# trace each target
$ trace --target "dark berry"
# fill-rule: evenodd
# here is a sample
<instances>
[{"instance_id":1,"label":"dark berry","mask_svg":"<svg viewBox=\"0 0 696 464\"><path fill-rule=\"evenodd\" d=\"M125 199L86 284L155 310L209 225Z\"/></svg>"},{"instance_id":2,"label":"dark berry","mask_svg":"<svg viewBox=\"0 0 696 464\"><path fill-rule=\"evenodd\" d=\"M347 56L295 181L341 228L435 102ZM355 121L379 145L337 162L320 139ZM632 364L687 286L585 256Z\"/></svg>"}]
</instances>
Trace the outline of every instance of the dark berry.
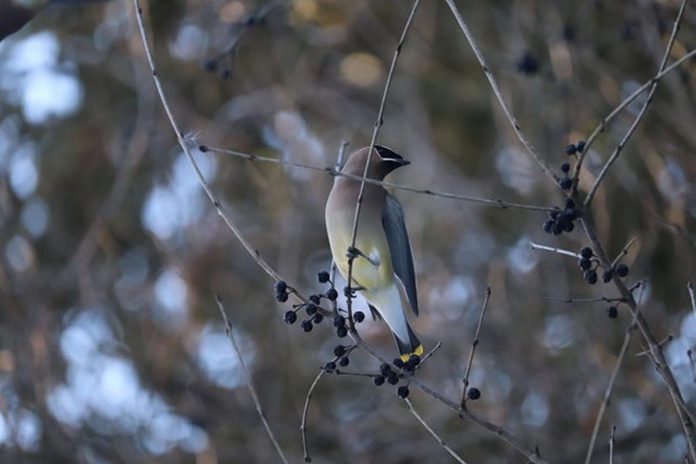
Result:
<instances>
[{"instance_id":1,"label":"dark berry","mask_svg":"<svg viewBox=\"0 0 696 464\"><path fill-rule=\"evenodd\" d=\"M206 71L210 72L214 72L217 70L218 66L218 62L215 60L207 60L203 65Z\"/></svg>"},{"instance_id":2,"label":"dark berry","mask_svg":"<svg viewBox=\"0 0 696 464\"><path fill-rule=\"evenodd\" d=\"M399 381L399 377L396 373L392 372L387 376L387 382L392 385L396 385Z\"/></svg>"},{"instance_id":3,"label":"dark berry","mask_svg":"<svg viewBox=\"0 0 696 464\"><path fill-rule=\"evenodd\" d=\"M555 210L551 212L550 211L549 215L552 220L556 220L557 219L560 212L561 211Z\"/></svg>"},{"instance_id":4,"label":"dark berry","mask_svg":"<svg viewBox=\"0 0 696 464\"><path fill-rule=\"evenodd\" d=\"M416 366L419 364L420 364L421 360L420 356L416 354L411 354L409 358L408 362Z\"/></svg>"},{"instance_id":5,"label":"dark berry","mask_svg":"<svg viewBox=\"0 0 696 464\"><path fill-rule=\"evenodd\" d=\"M359 311L358 311L354 313L353 318L355 322L359 323L363 322L365 318L365 314L363 312Z\"/></svg>"},{"instance_id":6,"label":"dark berry","mask_svg":"<svg viewBox=\"0 0 696 464\"><path fill-rule=\"evenodd\" d=\"M338 328L337 327L336 334L339 338L343 338L346 337L348 332L345 326L342 326Z\"/></svg>"},{"instance_id":7,"label":"dark berry","mask_svg":"<svg viewBox=\"0 0 696 464\"><path fill-rule=\"evenodd\" d=\"M276 293L276 300L282 303L287 301L288 299L288 293Z\"/></svg>"},{"instance_id":8,"label":"dark berry","mask_svg":"<svg viewBox=\"0 0 696 464\"><path fill-rule=\"evenodd\" d=\"M325 283L329 281L330 280L330 276L328 272L324 271L322 271L317 274L317 278L320 283Z\"/></svg>"},{"instance_id":9,"label":"dark berry","mask_svg":"<svg viewBox=\"0 0 696 464\"><path fill-rule=\"evenodd\" d=\"M381 375L386 377L387 376L392 372L391 366L388 364L384 363L380 365L380 373Z\"/></svg>"},{"instance_id":10,"label":"dark berry","mask_svg":"<svg viewBox=\"0 0 696 464\"><path fill-rule=\"evenodd\" d=\"M325 295L330 301L335 301L337 298L338 297L338 293L335 288L332 288L328 290Z\"/></svg>"},{"instance_id":11,"label":"dark berry","mask_svg":"<svg viewBox=\"0 0 696 464\"><path fill-rule=\"evenodd\" d=\"M336 368L336 363L334 362L327 362L324 367L325 370L330 371L334 371Z\"/></svg>"},{"instance_id":12,"label":"dark berry","mask_svg":"<svg viewBox=\"0 0 696 464\"><path fill-rule=\"evenodd\" d=\"M319 313L318 313L314 315L313 320L314 323L317 324L321 323L323 320L323 315Z\"/></svg>"},{"instance_id":13,"label":"dark berry","mask_svg":"<svg viewBox=\"0 0 696 464\"><path fill-rule=\"evenodd\" d=\"M616 273L619 277L623 277L622 278L627 276L629 272L629 268L626 264L620 263L616 268Z\"/></svg>"},{"instance_id":14,"label":"dark berry","mask_svg":"<svg viewBox=\"0 0 696 464\"><path fill-rule=\"evenodd\" d=\"M603 272L603 274L602 279L604 283L609 283L612 279L614 274L614 270L613 268Z\"/></svg>"},{"instance_id":15,"label":"dark berry","mask_svg":"<svg viewBox=\"0 0 696 464\"><path fill-rule=\"evenodd\" d=\"M402 359L398 358L397 358L393 360L393 365L397 367L398 368L402 368L404 367L404 363Z\"/></svg>"},{"instance_id":16,"label":"dark berry","mask_svg":"<svg viewBox=\"0 0 696 464\"><path fill-rule=\"evenodd\" d=\"M517 63L517 67L518 71L524 74L529 75L535 74L538 71L539 65L537 58L529 52L525 52L523 56L519 60Z\"/></svg>"},{"instance_id":17,"label":"dark berry","mask_svg":"<svg viewBox=\"0 0 696 464\"><path fill-rule=\"evenodd\" d=\"M565 200L565 205L566 215L568 210L573 209L577 206L576 205L573 199L569 198Z\"/></svg>"},{"instance_id":18,"label":"dark berry","mask_svg":"<svg viewBox=\"0 0 696 464\"><path fill-rule=\"evenodd\" d=\"M586 258L582 258L579 262L579 264L580 268L584 271L586 271L591 268L592 263L590 259Z\"/></svg>"},{"instance_id":19,"label":"dark berry","mask_svg":"<svg viewBox=\"0 0 696 464\"><path fill-rule=\"evenodd\" d=\"M563 232L564 228L564 224L560 222L554 222L553 226L552 227L552 231L553 235L559 235Z\"/></svg>"},{"instance_id":20,"label":"dark berry","mask_svg":"<svg viewBox=\"0 0 696 464\"><path fill-rule=\"evenodd\" d=\"M306 311L307 315L311 316L317 313L318 309L316 305L314 303L310 303L306 305Z\"/></svg>"},{"instance_id":21,"label":"dark berry","mask_svg":"<svg viewBox=\"0 0 696 464\"><path fill-rule=\"evenodd\" d=\"M586 142L582 140L579 140L576 145L577 151L581 153L584 151L586 144Z\"/></svg>"},{"instance_id":22,"label":"dark berry","mask_svg":"<svg viewBox=\"0 0 696 464\"><path fill-rule=\"evenodd\" d=\"M568 177L564 177L559 181L559 185L562 190L569 190L572 186L572 180Z\"/></svg>"},{"instance_id":23,"label":"dark berry","mask_svg":"<svg viewBox=\"0 0 696 464\"><path fill-rule=\"evenodd\" d=\"M568 145L565 149L565 153L570 156L571 155L573 155L577 153L577 149L576 145L572 144L570 145Z\"/></svg>"},{"instance_id":24,"label":"dark berry","mask_svg":"<svg viewBox=\"0 0 696 464\"><path fill-rule=\"evenodd\" d=\"M404 386L402 386L398 388L397 391L398 396L405 399L406 398L409 396L409 391L408 387Z\"/></svg>"},{"instance_id":25,"label":"dark berry","mask_svg":"<svg viewBox=\"0 0 696 464\"><path fill-rule=\"evenodd\" d=\"M338 345L334 348L333 352L336 357L340 357L344 355L346 350L345 347L342 345Z\"/></svg>"},{"instance_id":26,"label":"dark berry","mask_svg":"<svg viewBox=\"0 0 696 464\"><path fill-rule=\"evenodd\" d=\"M607 309L607 314L610 319L616 319L618 315L618 311L616 306L612 306Z\"/></svg>"},{"instance_id":27,"label":"dark berry","mask_svg":"<svg viewBox=\"0 0 696 464\"><path fill-rule=\"evenodd\" d=\"M561 165L561 171L564 173L568 173L570 170L570 164L566 162Z\"/></svg>"},{"instance_id":28,"label":"dark berry","mask_svg":"<svg viewBox=\"0 0 696 464\"><path fill-rule=\"evenodd\" d=\"M304 320L301 325L301 326L304 331L304 332L308 332L312 331L313 327L311 320Z\"/></svg>"},{"instance_id":29,"label":"dark berry","mask_svg":"<svg viewBox=\"0 0 696 464\"><path fill-rule=\"evenodd\" d=\"M339 364L341 367L345 367L348 366L349 362L349 358L347 357L343 357L339 359Z\"/></svg>"},{"instance_id":30,"label":"dark berry","mask_svg":"<svg viewBox=\"0 0 696 464\"><path fill-rule=\"evenodd\" d=\"M589 284L592 285L596 284L598 278L597 273L595 270L586 270L583 275L584 280Z\"/></svg>"},{"instance_id":31,"label":"dark berry","mask_svg":"<svg viewBox=\"0 0 696 464\"><path fill-rule=\"evenodd\" d=\"M208 147L204 145L201 145L198 147L199 151L204 152L204 153L209 151L209 149Z\"/></svg>"},{"instance_id":32,"label":"dark berry","mask_svg":"<svg viewBox=\"0 0 696 464\"><path fill-rule=\"evenodd\" d=\"M574 223L566 216L563 218L566 219L562 222L563 226L563 230L566 232L572 232L574 229Z\"/></svg>"},{"instance_id":33,"label":"dark berry","mask_svg":"<svg viewBox=\"0 0 696 464\"><path fill-rule=\"evenodd\" d=\"M287 311L284 315L284 319L286 323L291 324L295 323L297 319L297 314L293 311Z\"/></svg>"},{"instance_id":34,"label":"dark berry","mask_svg":"<svg viewBox=\"0 0 696 464\"><path fill-rule=\"evenodd\" d=\"M554 223L554 221L550 219L548 220L546 220L543 225L543 230L547 233L551 233Z\"/></svg>"},{"instance_id":35,"label":"dark berry","mask_svg":"<svg viewBox=\"0 0 696 464\"><path fill-rule=\"evenodd\" d=\"M586 259L590 259L593 255L593 250L589 247L583 247L580 253L582 257Z\"/></svg>"},{"instance_id":36,"label":"dark berry","mask_svg":"<svg viewBox=\"0 0 696 464\"><path fill-rule=\"evenodd\" d=\"M478 388L472 387L467 391L467 395L469 399L473 400L477 400L480 398L481 394L480 390Z\"/></svg>"},{"instance_id":37,"label":"dark berry","mask_svg":"<svg viewBox=\"0 0 696 464\"><path fill-rule=\"evenodd\" d=\"M341 327L345 326L345 324L346 320L344 316L339 315L334 318L333 325L336 327Z\"/></svg>"},{"instance_id":38,"label":"dark berry","mask_svg":"<svg viewBox=\"0 0 696 464\"><path fill-rule=\"evenodd\" d=\"M374 385L379 386L383 385L385 381L385 377L381 376L376 376L378 377L374 377L373 380Z\"/></svg>"},{"instance_id":39,"label":"dark berry","mask_svg":"<svg viewBox=\"0 0 696 464\"><path fill-rule=\"evenodd\" d=\"M287 285L285 281L280 280L276 282L275 281L274 287L275 291L277 294L284 293L287 291Z\"/></svg>"},{"instance_id":40,"label":"dark berry","mask_svg":"<svg viewBox=\"0 0 696 464\"><path fill-rule=\"evenodd\" d=\"M319 306L321 297L320 295L310 295L309 300L313 303Z\"/></svg>"},{"instance_id":41,"label":"dark berry","mask_svg":"<svg viewBox=\"0 0 696 464\"><path fill-rule=\"evenodd\" d=\"M568 220L572 222L573 221L577 219L580 215L580 214L577 209L573 208L569 208L565 210L564 214L567 219Z\"/></svg>"}]
</instances>

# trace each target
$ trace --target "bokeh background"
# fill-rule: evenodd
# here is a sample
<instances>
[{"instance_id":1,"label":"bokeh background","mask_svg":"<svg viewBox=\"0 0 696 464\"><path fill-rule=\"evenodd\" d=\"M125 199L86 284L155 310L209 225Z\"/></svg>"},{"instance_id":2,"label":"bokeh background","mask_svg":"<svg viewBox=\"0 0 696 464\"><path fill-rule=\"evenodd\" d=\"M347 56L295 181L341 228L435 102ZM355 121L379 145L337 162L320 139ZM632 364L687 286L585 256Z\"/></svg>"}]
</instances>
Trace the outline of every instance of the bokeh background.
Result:
<instances>
[{"instance_id":1,"label":"bokeh background","mask_svg":"<svg viewBox=\"0 0 696 464\"><path fill-rule=\"evenodd\" d=\"M326 322L307 334L282 322L289 305L275 302L271 282L216 215L175 140L156 96L129 1L114 1L46 8L19 32L0 42L0 461L23 463L258 463L279 462L257 416L213 297L222 296L269 420L292 462L302 461L299 425L307 389L338 341ZM578 251L586 242L580 229L556 238L543 232L544 213L498 208L400 191L415 254L421 313L413 325L428 349L441 340L444 346L418 374L426 383L456 401L485 289L493 290L471 379L483 397L469 406L477 413L502 425L552 462L580 462L584 455L597 411L630 319L625 308L609 320L606 303L563 303L557 299L617 296L610 285L586 285L574 259L530 249L531 241ZM342 139L353 148L368 145L389 63L412 2L406 0L352 1L153 0L144 3L158 67L175 115L191 141L320 166L333 166ZM477 1L460 5L525 133L556 172L567 157L562 148L587 136L600 120L657 70L679 5L674 1ZM422 2L398 65L379 140L413 162L390 180L418 187L547 206L562 204L562 197L523 152L493 98L485 78L444 2ZM630 265L629 283L646 279L641 306L657 337L674 336L665 349L686 400L696 411L696 384L686 352L696 344L696 320L685 285L695 278L696 65L690 61L662 81L647 116L600 190L593 211L602 241L614 256L630 238L637 238L625 261ZM330 266L322 209L333 179L327 174L197 152L196 158L227 211L264 258L307 295L321 290L315 275ZM366 378L324 376L314 395L308 418L310 448L316 463L444 463L452 460L416 422L391 386L374 387ZM609 426L617 425L615 463L682 463L686 445L667 391L636 338L630 346L601 429L594 462L607 462ZM523 462L523 458L502 442L414 390L413 403L445 440L470 463ZM640 98L597 140L582 174L581 188L586 190L640 108ZM395 350L385 324L368 321L360 326L364 338L389 358ZM696 9L689 8L672 54L675 59L696 46ZM351 370L375 372L376 364L358 352L351 357Z\"/></svg>"}]
</instances>

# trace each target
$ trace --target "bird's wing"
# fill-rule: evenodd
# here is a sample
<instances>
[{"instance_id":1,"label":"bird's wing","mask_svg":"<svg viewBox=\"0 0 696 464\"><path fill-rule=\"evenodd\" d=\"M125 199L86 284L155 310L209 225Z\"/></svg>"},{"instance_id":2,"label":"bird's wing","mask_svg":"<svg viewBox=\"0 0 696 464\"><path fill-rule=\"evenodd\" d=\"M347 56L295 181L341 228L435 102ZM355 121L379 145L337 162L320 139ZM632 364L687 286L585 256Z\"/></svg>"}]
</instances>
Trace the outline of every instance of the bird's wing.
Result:
<instances>
[{"instance_id":1,"label":"bird's wing","mask_svg":"<svg viewBox=\"0 0 696 464\"><path fill-rule=\"evenodd\" d=\"M403 284L407 296L412 309L417 316L419 312L414 267L410 241L406 230L403 210L399 202L394 196L387 192L384 211L382 217L382 222L389 246L393 267L396 274Z\"/></svg>"}]
</instances>

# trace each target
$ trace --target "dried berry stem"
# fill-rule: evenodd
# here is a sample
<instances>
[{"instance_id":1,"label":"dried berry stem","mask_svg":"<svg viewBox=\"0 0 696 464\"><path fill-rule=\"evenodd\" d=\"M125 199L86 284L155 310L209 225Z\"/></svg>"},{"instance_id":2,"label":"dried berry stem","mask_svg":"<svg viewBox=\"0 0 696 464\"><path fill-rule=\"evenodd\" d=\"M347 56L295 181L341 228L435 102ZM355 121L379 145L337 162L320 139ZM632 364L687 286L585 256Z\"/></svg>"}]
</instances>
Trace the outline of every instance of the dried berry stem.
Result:
<instances>
[{"instance_id":1,"label":"dried berry stem","mask_svg":"<svg viewBox=\"0 0 696 464\"><path fill-rule=\"evenodd\" d=\"M404 401L408 408L411 413L426 430L431 434L444 450L452 456L455 460L461 464L467 464L466 461L457 454L427 423L414 408L412 403L410 399L404 397Z\"/></svg>"},{"instance_id":2,"label":"dried berry stem","mask_svg":"<svg viewBox=\"0 0 696 464\"><path fill-rule=\"evenodd\" d=\"M479 337L491 293L490 285L486 290L486 294L481 309L480 314L471 347L464 374L462 392L460 402L461 408L466 408L467 392L469 384L469 377L475 354L479 341Z\"/></svg>"}]
</instances>

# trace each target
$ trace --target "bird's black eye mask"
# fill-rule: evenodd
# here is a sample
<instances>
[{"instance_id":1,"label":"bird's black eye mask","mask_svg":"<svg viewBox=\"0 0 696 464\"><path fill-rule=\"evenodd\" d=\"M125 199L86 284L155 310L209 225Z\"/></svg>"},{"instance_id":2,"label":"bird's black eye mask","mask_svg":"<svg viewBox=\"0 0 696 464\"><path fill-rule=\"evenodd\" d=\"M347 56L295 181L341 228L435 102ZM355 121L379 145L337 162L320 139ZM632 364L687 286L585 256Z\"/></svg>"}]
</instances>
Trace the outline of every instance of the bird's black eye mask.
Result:
<instances>
[{"instance_id":1,"label":"bird's black eye mask","mask_svg":"<svg viewBox=\"0 0 696 464\"><path fill-rule=\"evenodd\" d=\"M401 156L388 148L383 146L375 145L375 148L379 155L383 160L404 160Z\"/></svg>"}]
</instances>

